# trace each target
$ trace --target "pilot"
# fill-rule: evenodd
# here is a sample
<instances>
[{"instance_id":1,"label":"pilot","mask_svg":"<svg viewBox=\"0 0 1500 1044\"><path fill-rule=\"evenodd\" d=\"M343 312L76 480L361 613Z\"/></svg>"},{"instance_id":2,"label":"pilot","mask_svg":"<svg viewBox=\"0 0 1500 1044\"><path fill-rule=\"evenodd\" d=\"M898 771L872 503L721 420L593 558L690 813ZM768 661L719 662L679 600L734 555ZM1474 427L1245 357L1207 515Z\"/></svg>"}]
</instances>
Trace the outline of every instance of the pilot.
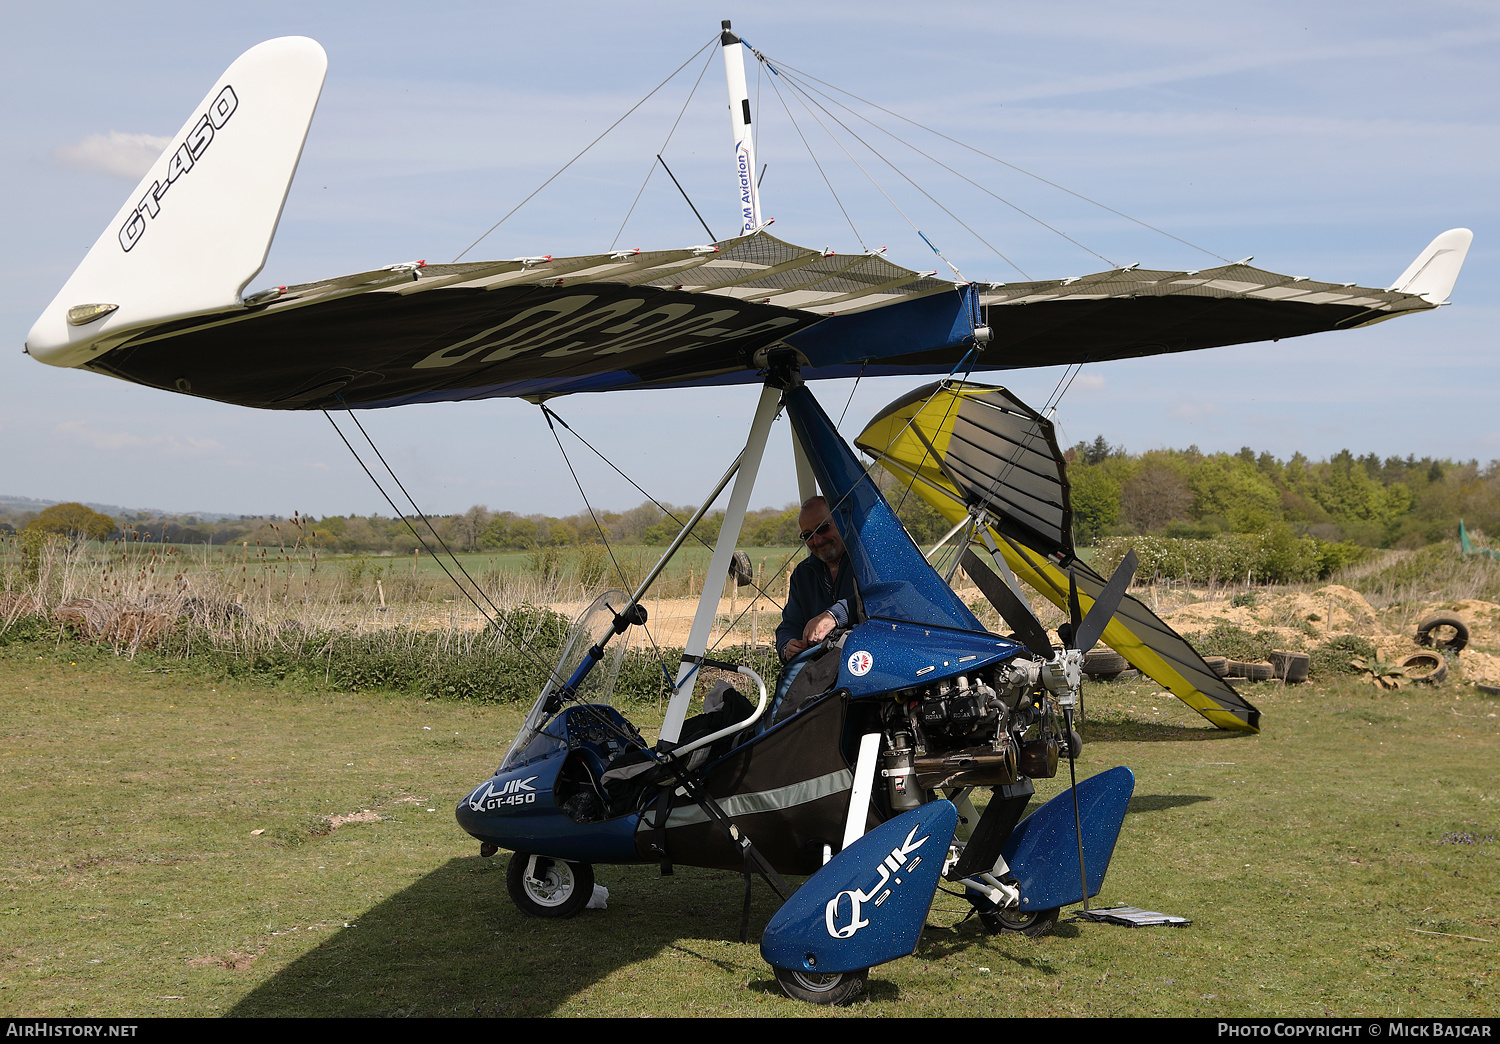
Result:
<instances>
[{"instance_id":1,"label":"pilot","mask_svg":"<svg viewBox=\"0 0 1500 1044\"><path fill-rule=\"evenodd\" d=\"M822 496L816 496L803 503L799 517L800 538L811 554L794 569L790 579L790 590L782 621L776 632L777 648L784 662L822 641L834 628L848 625L858 600L854 572L841 536L833 521L828 503Z\"/></svg>"}]
</instances>

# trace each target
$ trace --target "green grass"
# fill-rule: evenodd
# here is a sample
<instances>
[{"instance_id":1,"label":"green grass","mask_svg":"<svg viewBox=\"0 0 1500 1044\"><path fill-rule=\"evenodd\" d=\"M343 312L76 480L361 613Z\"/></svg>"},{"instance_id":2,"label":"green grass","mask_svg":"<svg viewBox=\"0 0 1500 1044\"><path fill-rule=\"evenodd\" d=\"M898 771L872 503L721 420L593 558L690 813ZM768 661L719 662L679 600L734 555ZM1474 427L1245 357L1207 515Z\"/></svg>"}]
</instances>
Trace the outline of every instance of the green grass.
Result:
<instances>
[{"instance_id":1,"label":"green grass","mask_svg":"<svg viewBox=\"0 0 1500 1044\"><path fill-rule=\"evenodd\" d=\"M597 867L610 907L561 924L523 918L505 898L503 855L486 861L451 818L455 800L492 770L518 722L517 706L305 691L264 681L221 681L189 671L159 674L81 646L17 642L0 649L0 864L0 1009L10 1016L301 1015L765 1015L769 1016L1176 1015L1496 1015L1500 823L1495 804L1497 703L1456 687L1383 694L1343 679L1301 687L1247 686L1266 727L1258 737L1223 734L1147 682L1091 686L1082 774L1127 763L1139 781L1100 904L1123 902L1192 917L1189 928L1127 929L1065 922L1045 940L989 936L943 897L916 956L873 969L864 1001L832 1013L782 999L754 944L738 943L739 877L687 868L663 880L653 867ZM757 882L752 934L775 909L769 890ZM330 828L329 817L365 811L381 819ZM1044 797L1062 790L1067 770L1038 786Z\"/></svg>"}]
</instances>

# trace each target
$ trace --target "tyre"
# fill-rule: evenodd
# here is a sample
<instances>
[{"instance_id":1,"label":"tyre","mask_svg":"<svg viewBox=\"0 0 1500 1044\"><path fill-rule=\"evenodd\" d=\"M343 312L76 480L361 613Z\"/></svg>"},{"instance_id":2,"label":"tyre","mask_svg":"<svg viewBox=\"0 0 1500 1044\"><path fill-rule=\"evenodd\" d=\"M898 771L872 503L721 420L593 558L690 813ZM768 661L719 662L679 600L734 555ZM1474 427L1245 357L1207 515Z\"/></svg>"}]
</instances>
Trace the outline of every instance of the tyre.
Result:
<instances>
[{"instance_id":1,"label":"tyre","mask_svg":"<svg viewBox=\"0 0 1500 1044\"><path fill-rule=\"evenodd\" d=\"M1308 680L1310 664L1310 656L1306 653L1272 650L1268 657L1272 667L1274 677L1290 683L1302 683Z\"/></svg>"},{"instance_id":2,"label":"tyre","mask_svg":"<svg viewBox=\"0 0 1500 1044\"><path fill-rule=\"evenodd\" d=\"M1217 676L1222 678L1227 675L1229 668L1229 661L1227 657L1221 656L1208 656L1203 659L1211 671Z\"/></svg>"},{"instance_id":3,"label":"tyre","mask_svg":"<svg viewBox=\"0 0 1500 1044\"><path fill-rule=\"evenodd\" d=\"M1106 678L1116 676L1130 667L1129 663L1124 656L1110 650L1091 650L1084 656L1082 667L1083 673L1094 678Z\"/></svg>"},{"instance_id":4,"label":"tyre","mask_svg":"<svg viewBox=\"0 0 1500 1044\"><path fill-rule=\"evenodd\" d=\"M1447 662L1441 654L1434 652L1419 652L1406 657L1399 662L1398 666L1407 672L1407 677L1413 682L1427 684L1437 684L1445 679L1448 671Z\"/></svg>"},{"instance_id":5,"label":"tyre","mask_svg":"<svg viewBox=\"0 0 1500 1044\"><path fill-rule=\"evenodd\" d=\"M981 922L991 934L1021 934L1032 939L1052 933L1058 920L1059 908L1036 911L1021 911L1013 907L989 911L981 911L979 915Z\"/></svg>"},{"instance_id":6,"label":"tyre","mask_svg":"<svg viewBox=\"0 0 1500 1044\"><path fill-rule=\"evenodd\" d=\"M511 857L507 872L507 886L510 897L520 911L530 916L557 919L573 917L585 907L592 896L594 887L594 875L590 863L576 863L518 852Z\"/></svg>"},{"instance_id":7,"label":"tyre","mask_svg":"<svg viewBox=\"0 0 1500 1044\"><path fill-rule=\"evenodd\" d=\"M1456 614L1439 612L1425 617L1418 625L1416 636L1417 645L1433 646L1446 651L1458 652L1465 648L1470 637L1469 628Z\"/></svg>"},{"instance_id":8,"label":"tyre","mask_svg":"<svg viewBox=\"0 0 1500 1044\"><path fill-rule=\"evenodd\" d=\"M1271 680L1274 675L1274 669L1270 663L1252 663L1230 660L1227 677L1243 678L1248 680L1259 681Z\"/></svg>"},{"instance_id":9,"label":"tyre","mask_svg":"<svg viewBox=\"0 0 1500 1044\"><path fill-rule=\"evenodd\" d=\"M843 1005L849 1003L864 989L868 974L868 969L839 973L825 974L792 969L774 968L775 979L785 995L793 999L819 1005Z\"/></svg>"}]
</instances>

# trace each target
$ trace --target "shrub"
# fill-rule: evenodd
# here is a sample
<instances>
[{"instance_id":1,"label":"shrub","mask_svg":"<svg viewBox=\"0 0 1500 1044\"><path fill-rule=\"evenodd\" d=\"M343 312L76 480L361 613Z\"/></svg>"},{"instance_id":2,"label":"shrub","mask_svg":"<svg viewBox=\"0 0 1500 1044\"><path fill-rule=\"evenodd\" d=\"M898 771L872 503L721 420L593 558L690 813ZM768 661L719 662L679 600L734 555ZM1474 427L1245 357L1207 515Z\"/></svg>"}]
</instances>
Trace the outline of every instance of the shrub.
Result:
<instances>
[{"instance_id":1,"label":"shrub","mask_svg":"<svg viewBox=\"0 0 1500 1044\"><path fill-rule=\"evenodd\" d=\"M1263 630L1252 633L1232 624L1220 623L1211 630L1194 638L1191 643L1204 655L1219 655L1245 662L1257 662L1265 660L1270 649L1285 642L1271 631Z\"/></svg>"},{"instance_id":2,"label":"shrub","mask_svg":"<svg viewBox=\"0 0 1500 1044\"><path fill-rule=\"evenodd\" d=\"M1372 643L1355 635L1342 635L1331 640L1310 652L1310 673L1317 675L1350 674L1359 673L1359 669L1351 664L1351 660L1358 658L1372 661L1377 653Z\"/></svg>"}]
</instances>

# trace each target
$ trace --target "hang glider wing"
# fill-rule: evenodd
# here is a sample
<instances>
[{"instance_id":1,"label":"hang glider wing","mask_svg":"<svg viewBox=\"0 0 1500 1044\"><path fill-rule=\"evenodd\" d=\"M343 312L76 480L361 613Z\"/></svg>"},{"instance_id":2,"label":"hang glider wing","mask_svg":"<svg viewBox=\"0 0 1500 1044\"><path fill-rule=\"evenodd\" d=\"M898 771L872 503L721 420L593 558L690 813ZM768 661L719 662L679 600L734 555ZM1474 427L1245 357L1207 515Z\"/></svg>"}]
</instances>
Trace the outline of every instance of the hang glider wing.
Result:
<instances>
[{"instance_id":1,"label":"hang glider wing","mask_svg":"<svg viewBox=\"0 0 1500 1044\"><path fill-rule=\"evenodd\" d=\"M1050 422L1002 388L948 385L940 382L920 388L886 406L861 434L856 444L901 478L903 485L911 481L961 496L964 509L954 521L973 509L982 509L995 529L1047 554L1073 558L1071 511L1065 465Z\"/></svg>"},{"instance_id":2,"label":"hang glider wing","mask_svg":"<svg viewBox=\"0 0 1500 1044\"><path fill-rule=\"evenodd\" d=\"M62 316L70 307L127 296L107 286L92 287L82 302L60 293L27 342L40 361L95 370L148 386L262 408L374 407L507 396L542 398L574 392L755 382L767 347L785 343L800 352L806 379L868 374L947 374L975 347L975 370L1007 369L1158 354L1291 336L1358 325L1436 306L1414 294L1291 280L1242 265L1193 274L1112 271L1079 280L1004 286L956 285L864 253L850 257L799 248L762 233L714 245L674 250L444 265L401 264L315 283L276 289L198 314L141 323L139 316L161 313L138 299L149 291L132 282L133 304L81 327L66 327ZM976 347L974 330L986 324L994 341ZM119 250L107 235L91 254ZM168 280L148 284L165 292Z\"/></svg>"},{"instance_id":3,"label":"hang glider wing","mask_svg":"<svg viewBox=\"0 0 1500 1044\"><path fill-rule=\"evenodd\" d=\"M262 44L238 58L200 106L28 334L27 350L43 363L91 369L140 384L261 408L383 407L415 402L753 382L771 345L797 349L806 379L864 374L948 374L972 352L974 369L993 370L1161 354L1352 327L1434 307L1448 295L1471 238L1465 229L1440 236L1388 291L1283 276L1240 264L1195 273L1116 269L1079 278L1015 284L957 284L896 266L876 253L843 255L798 247L761 232L710 246L456 264L398 264L310 284L243 294L266 256L321 88L326 61L316 42L288 37Z\"/></svg>"},{"instance_id":4,"label":"hang glider wing","mask_svg":"<svg viewBox=\"0 0 1500 1044\"><path fill-rule=\"evenodd\" d=\"M902 398L882 410L856 439L857 445L954 525L979 511L1008 568L1021 580L1065 611L1069 608L1069 561L1077 579L1080 608L1087 613L1108 581L1073 556L1065 472L1050 424L1001 388L941 382ZM1106 644L1221 729L1258 731L1259 711L1217 676L1190 644L1137 599L1127 595L1101 637Z\"/></svg>"}]
</instances>

